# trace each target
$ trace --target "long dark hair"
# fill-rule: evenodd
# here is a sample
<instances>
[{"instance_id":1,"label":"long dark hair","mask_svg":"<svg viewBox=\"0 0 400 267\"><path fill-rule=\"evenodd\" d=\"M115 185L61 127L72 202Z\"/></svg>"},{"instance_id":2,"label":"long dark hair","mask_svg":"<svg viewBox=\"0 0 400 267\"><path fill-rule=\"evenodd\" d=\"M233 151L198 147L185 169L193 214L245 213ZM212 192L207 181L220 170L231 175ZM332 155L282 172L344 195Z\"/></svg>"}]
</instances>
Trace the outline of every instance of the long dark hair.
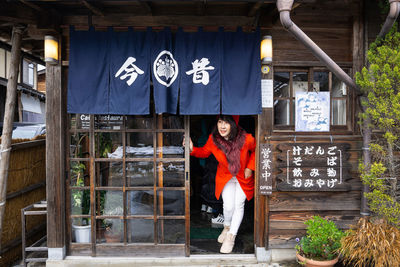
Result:
<instances>
[{"instance_id":1,"label":"long dark hair","mask_svg":"<svg viewBox=\"0 0 400 267\"><path fill-rule=\"evenodd\" d=\"M228 140L230 140L234 139L237 135L238 131L238 127L236 124L236 123L231 115L220 115L217 120L217 122L213 129L212 134L215 138L217 135L221 137L219 133L217 125L219 120L222 120L230 124L230 132L228 136Z\"/></svg>"}]
</instances>

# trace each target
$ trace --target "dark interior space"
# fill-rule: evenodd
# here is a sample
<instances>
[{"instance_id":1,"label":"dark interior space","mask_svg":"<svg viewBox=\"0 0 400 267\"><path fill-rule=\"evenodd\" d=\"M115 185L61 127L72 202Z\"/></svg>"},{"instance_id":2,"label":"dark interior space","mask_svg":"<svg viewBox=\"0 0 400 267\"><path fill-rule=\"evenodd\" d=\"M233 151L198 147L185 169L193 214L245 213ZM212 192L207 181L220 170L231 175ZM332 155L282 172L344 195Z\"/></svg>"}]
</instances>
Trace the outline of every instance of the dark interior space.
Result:
<instances>
[{"instance_id":1,"label":"dark interior space","mask_svg":"<svg viewBox=\"0 0 400 267\"><path fill-rule=\"evenodd\" d=\"M191 191L190 208L190 246L191 254L219 254L221 245L216 241L223 228L223 224L221 220L223 211L222 204L222 197L218 201L215 197L215 175L218 163L212 154L208 159L203 159L192 157L190 159ZM246 200L244 217L237 235L234 248L232 253L237 254L249 254L254 253L254 198L250 201ZM190 133L194 146L202 147L205 144L217 121L217 116L212 115L210 116L191 116L190 123ZM239 126L243 128L246 132L251 133L254 137L255 127L255 117L251 116L241 116L239 122Z\"/></svg>"}]
</instances>

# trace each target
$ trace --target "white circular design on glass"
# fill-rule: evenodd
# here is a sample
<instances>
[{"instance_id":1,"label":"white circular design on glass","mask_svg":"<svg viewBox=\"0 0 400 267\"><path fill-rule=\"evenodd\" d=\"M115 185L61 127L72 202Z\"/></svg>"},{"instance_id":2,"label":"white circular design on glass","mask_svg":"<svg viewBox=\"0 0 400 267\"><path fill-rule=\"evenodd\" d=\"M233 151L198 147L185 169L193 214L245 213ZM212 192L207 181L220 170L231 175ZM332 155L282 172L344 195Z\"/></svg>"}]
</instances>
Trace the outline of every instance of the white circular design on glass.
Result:
<instances>
[{"instance_id":1,"label":"white circular design on glass","mask_svg":"<svg viewBox=\"0 0 400 267\"><path fill-rule=\"evenodd\" d=\"M171 52L166 50L162 50L158 55L153 64L153 72L156 79L159 83L167 87L168 87L176 80L179 71L178 64L174 58ZM161 78L164 77L166 78Z\"/></svg>"}]
</instances>

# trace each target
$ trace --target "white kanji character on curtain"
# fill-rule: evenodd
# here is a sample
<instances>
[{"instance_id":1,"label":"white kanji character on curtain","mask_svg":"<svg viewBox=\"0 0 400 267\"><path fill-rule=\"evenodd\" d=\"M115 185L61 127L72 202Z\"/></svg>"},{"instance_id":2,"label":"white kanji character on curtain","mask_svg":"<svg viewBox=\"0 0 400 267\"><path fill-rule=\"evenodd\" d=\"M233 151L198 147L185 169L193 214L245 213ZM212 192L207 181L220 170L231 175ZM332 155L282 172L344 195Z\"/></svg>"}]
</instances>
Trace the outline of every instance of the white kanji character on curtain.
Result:
<instances>
[{"instance_id":1,"label":"white kanji character on curtain","mask_svg":"<svg viewBox=\"0 0 400 267\"><path fill-rule=\"evenodd\" d=\"M209 82L209 75L208 70L212 70L216 69L212 66L206 66L211 63L210 62L208 58L203 58L200 60L197 59L193 62L192 63L193 69L186 72L187 75L193 75L193 83L201 83L206 86Z\"/></svg>"},{"instance_id":2,"label":"white kanji character on curtain","mask_svg":"<svg viewBox=\"0 0 400 267\"><path fill-rule=\"evenodd\" d=\"M117 72L115 75L115 79L116 78L122 74L122 72L125 72L126 73L119 78L122 80L123 80L127 78L127 77L131 77L125 82L129 85L127 86L131 86L134 82L138 76L144 74L144 71L142 70L134 64L132 63L136 62L136 59L133 57L128 57L127 59Z\"/></svg>"}]
</instances>

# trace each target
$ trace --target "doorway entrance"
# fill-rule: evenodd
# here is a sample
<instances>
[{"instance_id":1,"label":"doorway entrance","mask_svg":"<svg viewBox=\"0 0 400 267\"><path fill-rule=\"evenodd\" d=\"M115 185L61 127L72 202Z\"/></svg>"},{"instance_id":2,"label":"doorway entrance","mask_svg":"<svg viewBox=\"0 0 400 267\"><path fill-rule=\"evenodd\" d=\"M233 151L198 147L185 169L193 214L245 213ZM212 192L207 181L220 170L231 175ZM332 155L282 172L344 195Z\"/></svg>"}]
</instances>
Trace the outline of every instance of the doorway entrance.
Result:
<instances>
[{"instance_id":1,"label":"doorway entrance","mask_svg":"<svg viewBox=\"0 0 400 267\"><path fill-rule=\"evenodd\" d=\"M155 257L176 256L188 256L192 254L218 254L220 245L216 240L222 229L222 223L212 223L212 219L222 212L222 203L211 199L214 190L209 182L215 178L212 168L212 158L202 161L189 155L189 150L182 146L183 136L191 136L196 145L200 144L203 132L207 138L211 130L211 125L215 125L215 116L184 116L164 114L160 115L153 113L147 116L126 116L69 114L68 147L66 158L68 173L66 199L67 229L70 255L113 256L151 256ZM254 253L254 201L246 201L244 218L237 237L233 253L244 254ZM239 124L248 132L254 134L254 117L242 117ZM202 205L207 205L206 211L202 211ZM206 178L206 167L210 169ZM83 237L77 234L85 232Z\"/></svg>"},{"instance_id":2,"label":"doorway entrance","mask_svg":"<svg viewBox=\"0 0 400 267\"><path fill-rule=\"evenodd\" d=\"M191 191L190 198L190 252L192 255L201 254L219 254L221 245L217 239L223 228L223 217L222 196L218 201L215 196L215 177L218 163L214 156L210 155L207 159L203 159L191 157L190 162ZM254 254L254 198L250 201L246 200L244 217L236 238L233 254ZM215 114L210 116L190 116L190 132L192 140L195 146L201 147L205 144L217 121ZM254 136L255 130L255 118L252 116L241 116L239 125Z\"/></svg>"}]
</instances>

